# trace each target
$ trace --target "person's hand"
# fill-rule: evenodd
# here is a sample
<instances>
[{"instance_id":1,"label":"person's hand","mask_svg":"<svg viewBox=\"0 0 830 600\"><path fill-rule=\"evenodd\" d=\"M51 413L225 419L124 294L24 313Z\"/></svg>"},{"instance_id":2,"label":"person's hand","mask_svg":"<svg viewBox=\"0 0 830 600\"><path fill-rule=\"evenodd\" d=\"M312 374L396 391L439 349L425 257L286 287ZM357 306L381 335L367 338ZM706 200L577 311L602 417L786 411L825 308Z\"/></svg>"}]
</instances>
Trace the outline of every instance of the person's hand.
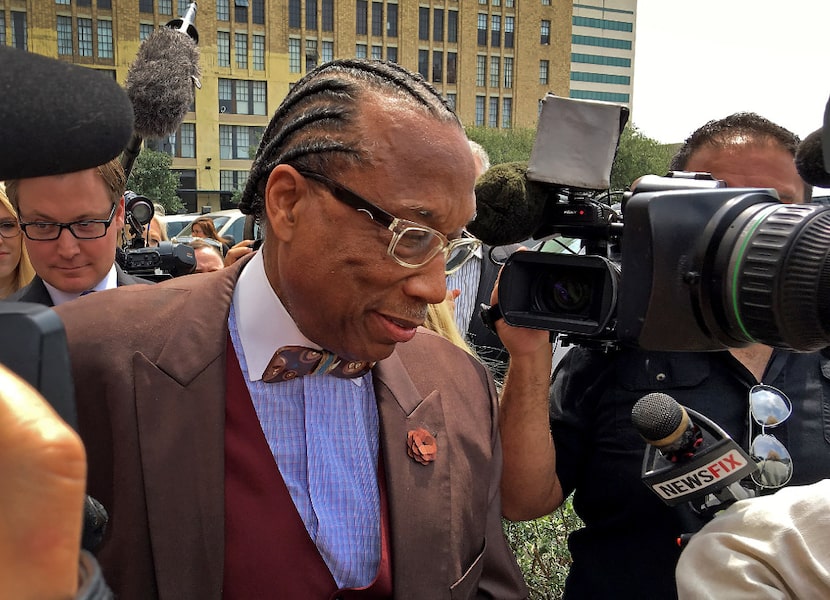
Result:
<instances>
[{"instance_id":1,"label":"person's hand","mask_svg":"<svg viewBox=\"0 0 830 600\"><path fill-rule=\"evenodd\" d=\"M455 314L455 300L459 297L461 293L461 289L447 289L446 300L450 307L453 314Z\"/></svg>"},{"instance_id":2,"label":"person's hand","mask_svg":"<svg viewBox=\"0 0 830 600\"><path fill-rule=\"evenodd\" d=\"M32 387L0 365L0 504L0 593L3 597L19 599L72 598L78 589L79 561L86 476L86 455L80 438Z\"/></svg>"},{"instance_id":3,"label":"person's hand","mask_svg":"<svg viewBox=\"0 0 830 600\"><path fill-rule=\"evenodd\" d=\"M497 335L509 353L512 362L525 356L543 356L549 353L552 361L552 346L550 332L546 331L508 325L502 317L495 322ZM501 273L500 271L490 296L490 306L495 305L498 301L498 290ZM527 250L523 246L520 251Z\"/></svg>"},{"instance_id":4,"label":"person's hand","mask_svg":"<svg viewBox=\"0 0 830 600\"><path fill-rule=\"evenodd\" d=\"M255 240L242 240L229 249L224 258L224 264L226 268L231 265L247 254L254 252L251 246Z\"/></svg>"}]
</instances>

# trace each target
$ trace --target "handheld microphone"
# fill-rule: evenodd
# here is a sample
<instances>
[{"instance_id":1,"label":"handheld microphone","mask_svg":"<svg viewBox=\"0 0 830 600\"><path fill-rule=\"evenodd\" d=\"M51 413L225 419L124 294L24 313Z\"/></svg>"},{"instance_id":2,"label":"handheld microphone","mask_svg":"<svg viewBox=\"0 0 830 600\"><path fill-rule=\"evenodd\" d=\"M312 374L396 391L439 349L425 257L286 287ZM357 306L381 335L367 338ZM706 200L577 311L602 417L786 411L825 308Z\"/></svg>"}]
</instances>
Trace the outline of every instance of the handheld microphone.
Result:
<instances>
[{"instance_id":1,"label":"handheld microphone","mask_svg":"<svg viewBox=\"0 0 830 600\"><path fill-rule=\"evenodd\" d=\"M527 162L513 162L494 165L479 178L475 186L477 215L467 226L468 230L487 245L499 246L517 243L529 239L543 223L543 217L547 195L544 185L527 179Z\"/></svg>"},{"instance_id":2,"label":"handheld microphone","mask_svg":"<svg viewBox=\"0 0 830 600\"><path fill-rule=\"evenodd\" d=\"M642 469L642 480L666 505L675 506L688 501L703 501L706 508L711 506L710 495L714 495L718 506L751 495L738 482L756 470L757 466L750 456L717 424L698 412L681 406L675 399L665 393L651 393L639 399L632 409L632 423L647 443ZM703 506L697 506L696 511L701 512Z\"/></svg>"},{"instance_id":3,"label":"handheld microphone","mask_svg":"<svg viewBox=\"0 0 830 600\"><path fill-rule=\"evenodd\" d=\"M170 135L177 130L194 100L194 87L200 87L199 51L196 46L198 35L193 24L197 7L194 1L190 6L184 19L175 19L152 33L141 45L135 60L129 69L125 85L126 90L132 104L135 118L133 135L123 152L121 161L128 177L144 138L156 139Z\"/></svg>"}]
</instances>

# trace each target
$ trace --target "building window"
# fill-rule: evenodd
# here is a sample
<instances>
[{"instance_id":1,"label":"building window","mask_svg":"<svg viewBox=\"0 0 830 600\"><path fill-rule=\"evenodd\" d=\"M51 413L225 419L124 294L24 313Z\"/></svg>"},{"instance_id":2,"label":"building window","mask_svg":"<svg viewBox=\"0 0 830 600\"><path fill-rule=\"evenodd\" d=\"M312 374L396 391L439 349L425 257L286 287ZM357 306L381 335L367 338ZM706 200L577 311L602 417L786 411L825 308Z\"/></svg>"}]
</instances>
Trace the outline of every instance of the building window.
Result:
<instances>
[{"instance_id":1,"label":"building window","mask_svg":"<svg viewBox=\"0 0 830 600\"><path fill-rule=\"evenodd\" d=\"M500 6L500 0L492 0L492 6L496 7Z\"/></svg>"},{"instance_id":2,"label":"building window","mask_svg":"<svg viewBox=\"0 0 830 600\"><path fill-rule=\"evenodd\" d=\"M488 22L486 13L478 13L477 30L477 42L479 46L487 46L487 26Z\"/></svg>"},{"instance_id":3,"label":"building window","mask_svg":"<svg viewBox=\"0 0 830 600\"><path fill-rule=\"evenodd\" d=\"M501 44L501 17L498 15L491 15L491 46L495 47L499 47Z\"/></svg>"},{"instance_id":4,"label":"building window","mask_svg":"<svg viewBox=\"0 0 830 600\"><path fill-rule=\"evenodd\" d=\"M355 52L356 58L359 58L363 59L367 58L367 44L356 44Z\"/></svg>"},{"instance_id":5,"label":"building window","mask_svg":"<svg viewBox=\"0 0 830 600\"><path fill-rule=\"evenodd\" d=\"M112 22L108 20L98 20L97 27L97 33L98 37L97 42L98 58L107 59L112 59L114 55L113 52L113 41Z\"/></svg>"},{"instance_id":6,"label":"building window","mask_svg":"<svg viewBox=\"0 0 830 600\"><path fill-rule=\"evenodd\" d=\"M242 189L247 181L248 175L248 171L242 171L220 170L220 190L231 192Z\"/></svg>"},{"instance_id":7,"label":"building window","mask_svg":"<svg viewBox=\"0 0 830 600\"><path fill-rule=\"evenodd\" d=\"M223 67L230 67L230 33L221 31L217 33L217 54L218 66Z\"/></svg>"},{"instance_id":8,"label":"building window","mask_svg":"<svg viewBox=\"0 0 830 600\"><path fill-rule=\"evenodd\" d=\"M512 122L512 98L503 98L502 105L502 122L501 127L505 129L511 128Z\"/></svg>"},{"instance_id":9,"label":"building window","mask_svg":"<svg viewBox=\"0 0 830 600\"><path fill-rule=\"evenodd\" d=\"M6 26L5 13L2 11L0 11L0 45L6 45ZM71 45L71 22L70 24L70 47Z\"/></svg>"},{"instance_id":10,"label":"building window","mask_svg":"<svg viewBox=\"0 0 830 600\"><path fill-rule=\"evenodd\" d=\"M514 6L514 0L505 0L505 7L509 8L513 8Z\"/></svg>"},{"instance_id":11,"label":"building window","mask_svg":"<svg viewBox=\"0 0 830 600\"><path fill-rule=\"evenodd\" d=\"M333 15L334 11L333 0L322 0L321 13L322 31L331 32L333 31Z\"/></svg>"},{"instance_id":12,"label":"building window","mask_svg":"<svg viewBox=\"0 0 830 600\"><path fill-rule=\"evenodd\" d=\"M419 7L419 15L418 38L420 40L429 40L429 8L423 7Z\"/></svg>"},{"instance_id":13,"label":"building window","mask_svg":"<svg viewBox=\"0 0 830 600\"><path fill-rule=\"evenodd\" d=\"M435 8L433 14L433 41L443 41L444 19L444 10L441 8Z\"/></svg>"},{"instance_id":14,"label":"building window","mask_svg":"<svg viewBox=\"0 0 830 600\"><path fill-rule=\"evenodd\" d=\"M78 52L80 56L89 57L93 56L92 45L92 20L87 18L77 18L78 32Z\"/></svg>"},{"instance_id":15,"label":"building window","mask_svg":"<svg viewBox=\"0 0 830 600\"><path fill-rule=\"evenodd\" d=\"M139 0L139 12L153 14L154 10L153 4L153 0Z\"/></svg>"},{"instance_id":16,"label":"building window","mask_svg":"<svg viewBox=\"0 0 830 600\"><path fill-rule=\"evenodd\" d=\"M475 103L475 126L484 126L485 122L485 96L476 96Z\"/></svg>"},{"instance_id":17,"label":"building window","mask_svg":"<svg viewBox=\"0 0 830 600\"><path fill-rule=\"evenodd\" d=\"M178 14L179 16L183 16L186 14L190 1L188 0L178 0Z\"/></svg>"},{"instance_id":18,"label":"building window","mask_svg":"<svg viewBox=\"0 0 830 600\"><path fill-rule=\"evenodd\" d=\"M572 43L575 44L618 49L631 50L632 48L632 42L628 40L609 38L604 38L592 36L572 35Z\"/></svg>"},{"instance_id":19,"label":"building window","mask_svg":"<svg viewBox=\"0 0 830 600\"><path fill-rule=\"evenodd\" d=\"M159 14L166 15L172 15L172 0L158 0L158 10Z\"/></svg>"},{"instance_id":20,"label":"building window","mask_svg":"<svg viewBox=\"0 0 830 600\"><path fill-rule=\"evenodd\" d=\"M418 50L418 71L427 81L429 77L429 54L428 50Z\"/></svg>"},{"instance_id":21,"label":"building window","mask_svg":"<svg viewBox=\"0 0 830 600\"><path fill-rule=\"evenodd\" d=\"M254 70L265 71L265 36L261 35L255 34L252 37L252 58Z\"/></svg>"},{"instance_id":22,"label":"building window","mask_svg":"<svg viewBox=\"0 0 830 600\"><path fill-rule=\"evenodd\" d=\"M249 159L253 157L262 135L262 127L256 127L221 125L219 127L220 153L220 159Z\"/></svg>"},{"instance_id":23,"label":"building window","mask_svg":"<svg viewBox=\"0 0 830 600\"><path fill-rule=\"evenodd\" d=\"M513 88L513 63L514 59L511 57L505 57L503 64L503 88Z\"/></svg>"},{"instance_id":24,"label":"building window","mask_svg":"<svg viewBox=\"0 0 830 600\"><path fill-rule=\"evenodd\" d=\"M541 4L544 6L550 6L551 4L551 0L541 0Z\"/></svg>"},{"instance_id":25,"label":"building window","mask_svg":"<svg viewBox=\"0 0 830 600\"><path fill-rule=\"evenodd\" d=\"M447 52L446 82L449 84L455 84L457 81L457 52Z\"/></svg>"},{"instance_id":26,"label":"building window","mask_svg":"<svg viewBox=\"0 0 830 600\"><path fill-rule=\"evenodd\" d=\"M216 0L216 17L218 21L230 21L229 4L229 0Z\"/></svg>"},{"instance_id":27,"label":"building window","mask_svg":"<svg viewBox=\"0 0 830 600\"><path fill-rule=\"evenodd\" d=\"M570 78L573 81L600 83L616 85L631 85L631 78L628 76L596 73L571 71Z\"/></svg>"},{"instance_id":28,"label":"building window","mask_svg":"<svg viewBox=\"0 0 830 600\"><path fill-rule=\"evenodd\" d=\"M486 56L478 55L476 58L476 86L484 86L486 83L485 75L486 77Z\"/></svg>"},{"instance_id":29,"label":"building window","mask_svg":"<svg viewBox=\"0 0 830 600\"><path fill-rule=\"evenodd\" d=\"M601 65L622 67L631 68L631 59L627 58L577 53L571 53L571 62Z\"/></svg>"},{"instance_id":30,"label":"building window","mask_svg":"<svg viewBox=\"0 0 830 600\"><path fill-rule=\"evenodd\" d=\"M489 127L494 128L498 128L498 121L499 97L490 97L489 102L489 106L488 123Z\"/></svg>"},{"instance_id":31,"label":"building window","mask_svg":"<svg viewBox=\"0 0 830 600\"><path fill-rule=\"evenodd\" d=\"M319 58L317 40L311 39L305 39L306 72L313 70L318 64Z\"/></svg>"},{"instance_id":32,"label":"building window","mask_svg":"<svg viewBox=\"0 0 830 600\"><path fill-rule=\"evenodd\" d=\"M322 43L321 62L323 63L330 62L334 59L333 52L333 41L323 41Z\"/></svg>"},{"instance_id":33,"label":"building window","mask_svg":"<svg viewBox=\"0 0 830 600\"><path fill-rule=\"evenodd\" d=\"M265 0L252 0L252 23L257 24L265 24Z\"/></svg>"},{"instance_id":34,"label":"building window","mask_svg":"<svg viewBox=\"0 0 830 600\"><path fill-rule=\"evenodd\" d=\"M55 4L58 5L62 5L69 6L70 4L70 0L55 0Z\"/></svg>"},{"instance_id":35,"label":"building window","mask_svg":"<svg viewBox=\"0 0 830 600\"><path fill-rule=\"evenodd\" d=\"M247 24L248 20L248 0L235 0L234 19L236 23L242 23Z\"/></svg>"},{"instance_id":36,"label":"building window","mask_svg":"<svg viewBox=\"0 0 830 600\"><path fill-rule=\"evenodd\" d=\"M251 112L250 93L249 82L244 80L236 80L235 84L236 112L239 114L250 114Z\"/></svg>"},{"instance_id":37,"label":"building window","mask_svg":"<svg viewBox=\"0 0 830 600\"><path fill-rule=\"evenodd\" d=\"M58 55L73 55L73 41L72 18L67 16L58 16L57 17L57 33ZM5 21L3 17L2 23L3 25L3 35L5 38ZM0 12L0 16L4 17L4 13Z\"/></svg>"},{"instance_id":38,"label":"building window","mask_svg":"<svg viewBox=\"0 0 830 600\"><path fill-rule=\"evenodd\" d=\"M541 36L540 43L543 45L550 45L550 20L541 20Z\"/></svg>"},{"instance_id":39,"label":"building window","mask_svg":"<svg viewBox=\"0 0 830 600\"><path fill-rule=\"evenodd\" d=\"M97 3L98 8L101 9L111 10L112 6L111 5L111 0L98 0Z\"/></svg>"},{"instance_id":40,"label":"building window","mask_svg":"<svg viewBox=\"0 0 830 600\"><path fill-rule=\"evenodd\" d=\"M456 108L457 96L455 93L447 93L446 96L447 103L454 112Z\"/></svg>"},{"instance_id":41,"label":"building window","mask_svg":"<svg viewBox=\"0 0 830 600\"><path fill-rule=\"evenodd\" d=\"M383 35L383 6L382 2L376 2L372 2L372 13L371 17L372 27L372 35L379 37Z\"/></svg>"},{"instance_id":42,"label":"building window","mask_svg":"<svg viewBox=\"0 0 830 600\"><path fill-rule=\"evenodd\" d=\"M357 0L356 5L356 35L367 35L368 29L368 0Z\"/></svg>"},{"instance_id":43,"label":"building window","mask_svg":"<svg viewBox=\"0 0 830 600\"><path fill-rule=\"evenodd\" d=\"M298 29L301 27L301 5L300 0L289 0L288 5L288 27Z\"/></svg>"},{"instance_id":44,"label":"building window","mask_svg":"<svg viewBox=\"0 0 830 600\"><path fill-rule=\"evenodd\" d=\"M318 28L317 0L306 0L305 8L306 18L306 30L316 31Z\"/></svg>"},{"instance_id":45,"label":"building window","mask_svg":"<svg viewBox=\"0 0 830 600\"><path fill-rule=\"evenodd\" d=\"M371 50L371 58L374 60L382 60L383 56L382 50L382 46L378 45L372 45Z\"/></svg>"},{"instance_id":46,"label":"building window","mask_svg":"<svg viewBox=\"0 0 830 600\"><path fill-rule=\"evenodd\" d=\"M500 57L496 56L490 56L490 70L489 87L498 89L500 82Z\"/></svg>"},{"instance_id":47,"label":"building window","mask_svg":"<svg viewBox=\"0 0 830 600\"><path fill-rule=\"evenodd\" d=\"M195 158L195 124L191 123L182 123L177 131L167 137L156 140L148 140L146 146L154 150L166 153L174 157L185 158Z\"/></svg>"},{"instance_id":48,"label":"building window","mask_svg":"<svg viewBox=\"0 0 830 600\"><path fill-rule=\"evenodd\" d=\"M437 83L443 82L443 52L439 51L433 50L432 55L432 82Z\"/></svg>"},{"instance_id":49,"label":"building window","mask_svg":"<svg viewBox=\"0 0 830 600\"><path fill-rule=\"evenodd\" d=\"M248 56L247 54L248 50L247 46L248 44L248 35L243 33L235 33L235 48L236 66L239 68L248 68Z\"/></svg>"},{"instance_id":50,"label":"building window","mask_svg":"<svg viewBox=\"0 0 830 600\"><path fill-rule=\"evenodd\" d=\"M549 60L540 60L539 67L539 83L542 85L547 85L549 80Z\"/></svg>"},{"instance_id":51,"label":"building window","mask_svg":"<svg viewBox=\"0 0 830 600\"><path fill-rule=\"evenodd\" d=\"M398 31L398 4L387 4L386 13L387 37L397 37Z\"/></svg>"},{"instance_id":52,"label":"building window","mask_svg":"<svg viewBox=\"0 0 830 600\"><path fill-rule=\"evenodd\" d=\"M514 48L514 16L505 16L504 31L504 48Z\"/></svg>"},{"instance_id":53,"label":"building window","mask_svg":"<svg viewBox=\"0 0 830 600\"><path fill-rule=\"evenodd\" d=\"M28 40L27 17L26 12L16 11L11 11L11 34L13 47L23 50L28 50Z\"/></svg>"},{"instance_id":54,"label":"building window","mask_svg":"<svg viewBox=\"0 0 830 600\"><path fill-rule=\"evenodd\" d=\"M292 73L297 73L301 72L300 51L300 40L295 38L289 38L288 42L289 58L289 71Z\"/></svg>"},{"instance_id":55,"label":"building window","mask_svg":"<svg viewBox=\"0 0 830 600\"><path fill-rule=\"evenodd\" d=\"M139 26L139 38L141 42L149 38L152 34L155 28L152 24L141 23Z\"/></svg>"},{"instance_id":56,"label":"building window","mask_svg":"<svg viewBox=\"0 0 830 600\"><path fill-rule=\"evenodd\" d=\"M263 81L251 81L252 97L252 114L257 115L267 115L267 82Z\"/></svg>"},{"instance_id":57,"label":"building window","mask_svg":"<svg viewBox=\"0 0 830 600\"><path fill-rule=\"evenodd\" d=\"M457 43L458 33L458 11L454 10L447 10L447 41L451 43Z\"/></svg>"},{"instance_id":58,"label":"building window","mask_svg":"<svg viewBox=\"0 0 830 600\"><path fill-rule=\"evenodd\" d=\"M623 104L627 104L630 100L630 94L620 93L575 90L571 90L570 95L571 98L579 99L596 100Z\"/></svg>"},{"instance_id":59,"label":"building window","mask_svg":"<svg viewBox=\"0 0 830 600\"><path fill-rule=\"evenodd\" d=\"M233 80L219 78L219 112L224 114L265 115L267 108L267 83L263 81Z\"/></svg>"},{"instance_id":60,"label":"building window","mask_svg":"<svg viewBox=\"0 0 830 600\"><path fill-rule=\"evenodd\" d=\"M633 32L633 24L630 22L626 22L613 20L601 19L572 16L572 24L575 26L580 26L600 29L616 31Z\"/></svg>"},{"instance_id":61,"label":"building window","mask_svg":"<svg viewBox=\"0 0 830 600\"><path fill-rule=\"evenodd\" d=\"M391 62L397 62L398 58L398 47L387 47L386 52L386 59Z\"/></svg>"}]
</instances>

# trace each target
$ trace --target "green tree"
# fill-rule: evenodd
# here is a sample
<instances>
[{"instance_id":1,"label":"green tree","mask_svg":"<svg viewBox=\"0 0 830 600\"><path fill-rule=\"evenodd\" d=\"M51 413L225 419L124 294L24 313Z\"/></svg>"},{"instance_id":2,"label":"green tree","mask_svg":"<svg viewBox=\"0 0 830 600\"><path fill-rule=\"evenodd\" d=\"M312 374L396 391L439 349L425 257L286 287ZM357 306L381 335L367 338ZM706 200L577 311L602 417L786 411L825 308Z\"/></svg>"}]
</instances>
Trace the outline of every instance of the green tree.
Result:
<instances>
[{"instance_id":1,"label":"green tree","mask_svg":"<svg viewBox=\"0 0 830 600\"><path fill-rule=\"evenodd\" d=\"M481 127L472 127L467 129L468 138L478 143L487 151L492 165L508 162L529 160L536 133L535 129L511 129L503 130Z\"/></svg>"},{"instance_id":2,"label":"green tree","mask_svg":"<svg viewBox=\"0 0 830 600\"><path fill-rule=\"evenodd\" d=\"M171 170L172 157L165 153L143 148L136 159L127 182L127 189L146 197L155 203L161 204L168 214L175 214L185 206L176 194L180 181L179 175Z\"/></svg>"},{"instance_id":3,"label":"green tree","mask_svg":"<svg viewBox=\"0 0 830 600\"><path fill-rule=\"evenodd\" d=\"M665 175L676 147L672 145L664 145L640 132L635 125L631 124L626 126L622 133L617 153L611 170L611 190L627 190L636 179L647 174Z\"/></svg>"}]
</instances>

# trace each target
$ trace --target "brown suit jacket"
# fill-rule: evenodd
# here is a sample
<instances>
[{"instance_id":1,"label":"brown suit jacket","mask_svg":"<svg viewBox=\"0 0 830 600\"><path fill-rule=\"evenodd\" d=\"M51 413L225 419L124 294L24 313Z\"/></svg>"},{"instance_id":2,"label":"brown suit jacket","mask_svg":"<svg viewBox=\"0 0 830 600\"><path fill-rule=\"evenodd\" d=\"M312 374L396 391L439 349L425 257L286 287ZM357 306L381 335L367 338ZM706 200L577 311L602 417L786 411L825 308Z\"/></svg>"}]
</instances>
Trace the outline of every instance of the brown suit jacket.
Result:
<instances>
[{"instance_id":1,"label":"brown suit jacket","mask_svg":"<svg viewBox=\"0 0 830 600\"><path fill-rule=\"evenodd\" d=\"M120 598L218 599L222 596L224 515L223 494L225 357L228 313L234 287L245 260L218 272L187 276L152 286L131 286L94 294L56 309L66 324L76 388L80 432L88 451L89 493L102 502L111 514L107 534L98 553L107 581ZM434 333L420 330L414 339L375 366L373 376L380 417L380 443L387 475L392 542L393 580L396 598L524 598L528 593L503 534L500 512L499 480L502 461L496 420L497 399L489 372L468 355ZM421 426L437 434L437 460L426 467L407 457L406 432Z\"/></svg>"}]
</instances>

